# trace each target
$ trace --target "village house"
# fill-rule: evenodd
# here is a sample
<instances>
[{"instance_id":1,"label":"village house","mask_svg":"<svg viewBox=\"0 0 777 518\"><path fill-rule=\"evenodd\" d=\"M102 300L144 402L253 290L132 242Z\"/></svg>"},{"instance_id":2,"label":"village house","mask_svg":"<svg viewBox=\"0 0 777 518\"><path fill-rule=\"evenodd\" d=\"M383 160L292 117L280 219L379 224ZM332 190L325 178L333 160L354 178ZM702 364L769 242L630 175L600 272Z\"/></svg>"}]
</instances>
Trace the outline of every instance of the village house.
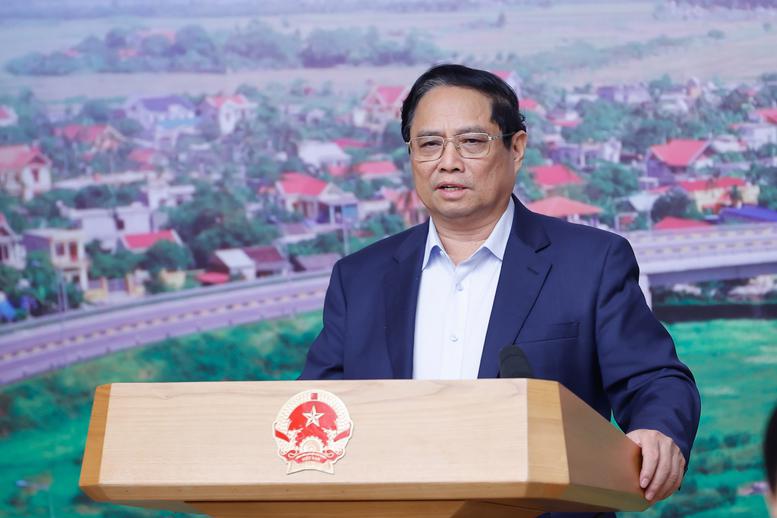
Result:
<instances>
[{"instance_id":1,"label":"village house","mask_svg":"<svg viewBox=\"0 0 777 518\"><path fill-rule=\"evenodd\" d=\"M116 151L119 147L126 139L121 133L110 125L100 124L91 125L73 124L67 125L54 129L55 134L65 140L80 146L87 153L95 153Z\"/></svg>"},{"instance_id":2,"label":"village house","mask_svg":"<svg viewBox=\"0 0 777 518\"><path fill-rule=\"evenodd\" d=\"M281 179L275 183L275 190L278 202L288 211L295 211L303 215L307 220L316 225L333 226L339 226L346 222L355 222L358 218L358 201L352 193L344 191L336 185L300 172L286 172L281 175Z\"/></svg>"},{"instance_id":3,"label":"village house","mask_svg":"<svg viewBox=\"0 0 777 518\"><path fill-rule=\"evenodd\" d=\"M349 154L343 151L341 147L333 142L329 142L310 140L304 140L299 143L298 148L298 153L300 160L308 166L311 171L320 172L328 171L330 168L334 170L346 169L350 166L351 158Z\"/></svg>"},{"instance_id":4,"label":"village house","mask_svg":"<svg viewBox=\"0 0 777 518\"><path fill-rule=\"evenodd\" d=\"M25 231L22 240L24 246L28 254L34 251L41 251L47 255L55 269L60 272L66 281L77 285L85 292L88 288L88 261L85 250L86 241L81 230L50 228L43 228Z\"/></svg>"},{"instance_id":5,"label":"village house","mask_svg":"<svg viewBox=\"0 0 777 518\"><path fill-rule=\"evenodd\" d=\"M622 85L605 85L601 86L596 89L597 95L602 100L634 106L652 104L653 100L646 85L642 84L624 84Z\"/></svg>"},{"instance_id":6,"label":"village house","mask_svg":"<svg viewBox=\"0 0 777 518\"><path fill-rule=\"evenodd\" d=\"M563 164L553 164L551 165L531 167L527 169L542 192L544 197L559 193L564 188L575 185L581 185L585 182L578 175Z\"/></svg>"},{"instance_id":7,"label":"village house","mask_svg":"<svg viewBox=\"0 0 777 518\"><path fill-rule=\"evenodd\" d=\"M749 114L750 119L754 122L766 123L774 125L777 125L777 108L763 108L755 110Z\"/></svg>"},{"instance_id":8,"label":"village house","mask_svg":"<svg viewBox=\"0 0 777 518\"><path fill-rule=\"evenodd\" d=\"M682 179L698 176L699 171L712 165L710 145L708 141L697 140L675 139L664 144L651 146L646 157L646 175L657 179L660 185L671 185Z\"/></svg>"},{"instance_id":9,"label":"village house","mask_svg":"<svg viewBox=\"0 0 777 518\"><path fill-rule=\"evenodd\" d=\"M391 213L399 215L404 222L406 227L410 227L425 222L428 218L428 211L418 196L416 190L412 188L394 189L383 187L380 192L383 197L391 203Z\"/></svg>"},{"instance_id":10,"label":"village house","mask_svg":"<svg viewBox=\"0 0 777 518\"><path fill-rule=\"evenodd\" d=\"M317 235L312 226L304 222L293 222L291 223L278 223L277 226L281 235L272 242L278 246L284 246L290 244L297 243L314 239Z\"/></svg>"},{"instance_id":11,"label":"village house","mask_svg":"<svg viewBox=\"0 0 777 518\"><path fill-rule=\"evenodd\" d=\"M684 230L696 228L705 228L711 226L711 223L701 220L668 216L655 223L652 227L653 230Z\"/></svg>"},{"instance_id":12,"label":"village house","mask_svg":"<svg viewBox=\"0 0 777 518\"><path fill-rule=\"evenodd\" d=\"M0 105L0 127L6 127L15 126L18 122L18 117L15 111L11 106L5 105Z\"/></svg>"},{"instance_id":13,"label":"village house","mask_svg":"<svg viewBox=\"0 0 777 518\"><path fill-rule=\"evenodd\" d=\"M253 115L257 108L257 104L249 100L244 96L240 94L234 95L218 95L206 97L199 107L198 112L201 118L212 121L217 123L221 134L226 135L233 133L238 123L241 121L247 120Z\"/></svg>"},{"instance_id":14,"label":"village house","mask_svg":"<svg viewBox=\"0 0 777 518\"><path fill-rule=\"evenodd\" d=\"M31 200L34 196L51 190L51 160L41 152L39 148L27 145L10 145L8 146L0 146L0 188L11 196L15 196L27 201Z\"/></svg>"},{"instance_id":15,"label":"village house","mask_svg":"<svg viewBox=\"0 0 777 518\"><path fill-rule=\"evenodd\" d=\"M777 124L752 122L750 123L741 123L733 124L732 128L736 133L739 139L751 150L756 150L767 144L777 144Z\"/></svg>"},{"instance_id":16,"label":"village house","mask_svg":"<svg viewBox=\"0 0 777 518\"><path fill-rule=\"evenodd\" d=\"M561 196L554 196L526 204L527 208L532 211L541 214L565 220L571 222L584 224L595 227L599 225L598 217L602 210L598 207L574 200Z\"/></svg>"},{"instance_id":17,"label":"village house","mask_svg":"<svg viewBox=\"0 0 777 518\"><path fill-rule=\"evenodd\" d=\"M127 104L125 109L127 116L136 120L148 131L153 131L160 122L167 121L196 121L196 113L195 106L187 97L175 95L170 96L143 98L136 99L131 101Z\"/></svg>"},{"instance_id":18,"label":"village house","mask_svg":"<svg viewBox=\"0 0 777 518\"><path fill-rule=\"evenodd\" d=\"M122 234L143 234L151 231L151 209L139 202L135 202L130 205L112 208L100 208L80 209L68 207L62 204L58 205L60 213L63 217L76 224L81 230L86 243L90 243L95 240L99 241L102 249L112 252L117 248L119 239Z\"/></svg>"},{"instance_id":19,"label":"village house","mask_svg":"<svg viewBox=\"0 0 777 518\"><path fill-rule=\"evenodd\" d=\"M241 249L252 260L256 277L262 277L276 275L286 275L292 270L292 266L277 246L254 246Z\"/></svg>"},{"instance_id":20,"label":"village house","mask_svg":"<svg viewBox=\"0 0 777 518\"><path fill-rule=\"evenodd\" d=\"M381 134L390 121L398 121L400 117L402 104L409 90L406 86L388 85L374 85L363 99L359 107L353 111L353 126L365 128L376 134Z\"/></svg>"},{"instance_id":21,"label":"village house","mask_svg":"<svg viewBox=\"0 0 777 518\"><path fill-rule=\"evenodd\" d=\"M401 172L391 160L371 160L358 163L352 168L355 175L364 180L386 180L401 184Z\"/></svg>"},{"instance_id":22,"label":"village house","mask_svg":"<svg viewBox=\"0 0 777 518\"><path fill-rule=\"evenodd\" d=\"M243 280L253 280L256 276L256 272L254 262L241 248L232 248L230 249L223 249L214 251L208 265L208 272L214 272L224 274L234 279L239 278Z\"/></svg>"},{"instance_id":23,"label":"village house","mask_svg":"<svg viewBox=\"0 0 777 518\"><path fill-rule=\"evenodd\" d=\"M25 250L22 244L22 237L13 230L7 220L6 216L0 211L0 264L21 270L25 265Z\"/></svg>"},{"instance_id":24,"label":"village house","mask_svg":"<svg viewBox=\"0 0 777 518\"><path fill-rule=\"evenodd\" d=\"M748 183L743 178L722 176L718 178L713 177L694 180L678 181L677 186L685 191L695 203L699 211L717 213L724 207L736 207L746 204L757 205L760 190L758 185Z\"/></svg>"},{"instance_id":25,"label":"village house","mask_svg":"<svg viewBox=\"0 0 777 518\"><path fill-rule=\"evenodd\" d=\"M164 177L148 177L145 185L141 187L143 200L150 210L155 211L167 207L177 207L192 200L196 191L196 187L191 184L171 184L168 178Z\"/></svg>"},{"instance_id":26,"label":"village house","mask_svg":"<svg viewBox=\"0 0 777 518\"><path fill-rule=\"evenodd\" d=\"M160 230L162 231L132 234L124 234L119 237L119 249L126 250L138 254L144 253L156 243L162 241L168 241L183 246L183 243L175 230Z\"/></svg>"},{"instance_id":27,"label":"village house","mask_svg":"<svg viewBox=\"0 0 777 518\"><path fill-rule=\"evenodd\" d=\"M303 256L299 255L292 256L290 260L294 271L297 272L307 272L324 271L328 272L332 270L335 264L341 257L341 255L337 253L322 253L318 254L307 255Z\"/></svg>"},{"instance_id":28,"label":"village house","mask_svg":"<svg viewBox=\"0 0 777 518\"><path fill-rule=\"evenodd\" d=\"M592 169L596 162L601 161L616 163L620 163L622 145L620 140L613 138L603 142L585 142L581 143L561 142L553 144L548 146L548 154L552 161L558 163L568 163L580 169Z\"/></svg>"},{"instance_id":29,"label":"village house","mask_svg":"<svg viewBox=\"0 0 777 518\"><path fill-rule=\"evenodd\" d=\"M777 211L768 208L755 205L743 205L737 208L731 207L723 208L719 214L719 222L723 224L754 223L770 223L777 224Z\"/></svg>"}]
</instances>

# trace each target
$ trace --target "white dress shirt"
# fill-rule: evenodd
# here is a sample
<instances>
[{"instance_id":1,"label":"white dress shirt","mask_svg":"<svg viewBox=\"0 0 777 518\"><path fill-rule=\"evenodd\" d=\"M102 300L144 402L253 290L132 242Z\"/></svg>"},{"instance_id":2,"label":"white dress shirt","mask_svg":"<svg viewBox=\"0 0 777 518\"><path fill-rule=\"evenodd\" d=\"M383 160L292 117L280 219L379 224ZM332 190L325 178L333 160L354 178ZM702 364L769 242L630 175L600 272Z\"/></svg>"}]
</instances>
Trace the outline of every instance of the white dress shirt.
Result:
<instances>
[{"instance_id":1,"label":"white dress shirt","mask_svg":"<svg viewBox=\"0 0 777 518\"><path fill-rule=\"evenodd\" d=\"M473 379L477 378L483 348L505 250L511 229L515 210L514 202L511 198L508 206L485 242L467 259L456 266L447 255L431 218L426 243L416 312L413 360L413 379Z\"/></svg>"}]
</instances>

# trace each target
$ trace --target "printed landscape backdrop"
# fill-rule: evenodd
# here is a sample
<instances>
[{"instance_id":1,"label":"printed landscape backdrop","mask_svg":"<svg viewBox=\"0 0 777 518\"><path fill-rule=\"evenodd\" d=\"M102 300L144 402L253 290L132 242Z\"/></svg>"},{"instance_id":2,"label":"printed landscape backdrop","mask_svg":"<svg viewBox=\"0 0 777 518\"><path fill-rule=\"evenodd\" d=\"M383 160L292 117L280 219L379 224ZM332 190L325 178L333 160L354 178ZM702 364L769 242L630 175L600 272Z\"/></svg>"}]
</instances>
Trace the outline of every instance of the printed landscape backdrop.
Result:
<instances>
[{"instance_id":1,"label":"printed landscape backdrop","mask_svg":"<svg viewBox=\"0 0 777 518\"><path fill-rule=\"evenodd\" d=\"M399 133L398 111L409 84L432 63L458 62L495 71L518 92L529 126L530 148L515 191L534 211L623 233L633 245L641 266L643 291L697 377L704 404L700 430L683 490L644 515L651 517L765 517L760 449L764 421L777 392L777 3L771 0L624 1L494 0L255 1L239 0L4 0L0 5L0 383L0 517L170 516L162 513L95 504L78 491L77 482L93 390L99 384L119 381L252 380L295 378L321 323L321 308L331 266L339 257L426 218L410 182L408 156Z\"/></svg>"}]
</instances>

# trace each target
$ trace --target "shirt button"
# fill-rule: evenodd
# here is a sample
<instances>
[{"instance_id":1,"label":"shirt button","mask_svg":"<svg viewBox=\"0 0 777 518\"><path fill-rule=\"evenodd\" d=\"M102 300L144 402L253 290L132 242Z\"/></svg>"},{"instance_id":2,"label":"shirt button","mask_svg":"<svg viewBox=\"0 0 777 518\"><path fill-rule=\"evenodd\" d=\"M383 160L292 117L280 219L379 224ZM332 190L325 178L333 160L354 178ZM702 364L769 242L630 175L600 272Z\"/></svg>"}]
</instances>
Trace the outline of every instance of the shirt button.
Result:
<instances>
[{"instance_id":1,"label":"shirt button","mask_svg":"<svg viewBox=\"0 0 777 518\"><path fill-rule=\"evenodd\" d=\"M454 342L458 341L458 337L455 335L450 335L450 339L453 343Z\"/></svg>"},{"instance_id":2,"label":"shirt button","mask_svg":"<svg viewBox=\"0 0 777 518\"><path fill-rule=\"evenodd\" d=\"M462 292L464 288L462 284L461 283L457 283L456 286L456 290L460 292L461 290Z\"/></svg>"}]
</instances>

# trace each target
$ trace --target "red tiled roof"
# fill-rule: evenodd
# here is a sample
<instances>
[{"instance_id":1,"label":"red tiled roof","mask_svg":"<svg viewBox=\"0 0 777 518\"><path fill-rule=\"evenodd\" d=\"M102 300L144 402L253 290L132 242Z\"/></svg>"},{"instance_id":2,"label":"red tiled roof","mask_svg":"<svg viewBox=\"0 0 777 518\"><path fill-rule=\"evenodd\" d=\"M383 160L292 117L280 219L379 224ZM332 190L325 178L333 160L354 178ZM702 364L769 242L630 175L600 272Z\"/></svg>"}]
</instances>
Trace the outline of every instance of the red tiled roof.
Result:
<instances>
[{"instance_id":1,"label":"red tiled roof","mask_svg":"<svg viewBox=\"0 0 777 518\"><path fill-rule=\"evenodd\" d=\"M766 108L762 109L755 110L766 122L773 124L777 124L777 108Z\"/></svg>"},{"instance_id":2,"label":"red tiled roof","mask_svg":"<svg viewBox=\"0 0 777 518\"><path fill-rule=\"evenodd\" d=\"M656 223L653 228L657 230L685 229L690 228L709 227L710 223L704 221L691 219L668 216Z\"/></svg>"},{"instance_id":3,"label":"red tiled roof","mask_svg":"<svg viewBox=\"0 0 777 518\"><path fill-rule=\"evenodd\" d=\"M230 96L222 95L212 96L207 98L207 102L214 106L214 107L219 108L227 102L231 102L237 105L247 105L248 103L247 99L241 94L237 94Z\"/></svg>"},{"instance_id":4,"label":"red tiled roof","mask_svg":"<svg viewBox=\"0 0 777 518\"><path fill-rule=\"evenodd\" d=\"M512 73L511 71L507 70L493 70L492 73L504 81L505 81L509 78Z\"/></svg>"},{"instance_id":5,"label":"red tiled roof","mask_svg":"<svg viewBox=\"0 0 777 518\"><path fill-rule=\"evenodd\" d=\"M598 207L574 200L561 196L554 196L527 204L527 208L535 212L549 216L556 217L567 217L577 215L582 216L599 214L603 211Z\"/></svg>"},{"instance_id":6,"label":"red tiled roof","mask_svg":"<svg viewBox=\"0 0 777 518\"><path fill-rule=\"evenodd\" d=\"M369 143L361 140L348 138L340 138L333 141L336 144L342 149L349 148L365 148L369 147Z\"/></svg>"},{"instance_id":7,"label":"red tiled roof","mask_svg":"<svg viewBox=\"0 0 777 518\"><path fill-rule=\"evenodd\" d=\"M556 126L572 128L577 127L583 121L580 119L574 119L570 120L566 119L556 119L550 118L549 121Z\"/></svg>"},{"instance_id":8,"label":"red tiled roof","mask_svg":"<svg viewBox=\"0 0 777 518\"><path fill-rule=\"evenodd\" d=\"M28 164L34 161L41 163L49 163L48 159L38 148L25 145L12 145L8 146L0 146L0 170L16 170L21 169Z\"/></svg>"},{"instance_id":9,"label":"red tiled roof","mask_svg":"<svg viewBox=\"0 0 777 518\"><path fill-rule=\"evenodd\" d=\"M229 275L224 273L216 272L204 272L197 275L197 280L203 284L221 284L225 283L229 281Z\"/></svg>"},{"instance_id":10,"label":"red tiled roof","mask_svg":"<svg viewBox=\"0 0 777 518\"><path fill-rule=\"evenodd\" d=\"M11 109L5 106L0 105L0 119L10 119L12 118L12 114Z\"/></svg>"},{"instance_id":11,"label":"red tiled roof","mask_svg":"<svg viewBox=\"0 0 777 518\"><path fill-rule=\"evenodd\" d=\"M134 234L128 234L124 235L123 240L129 250L139 250L148 249L158 242L164 240L176 243L180 242L175 233L174 230L165 230L157 232Z\"/></svg>"},{"instance_id":12,"label":"red tiled roof","mask_svg":"<svg viewBox=\"0 0 777 518\"><path fill-rule=\"evenodd\" d=\"M519 101L519 105L522 110L529 111L535 111L540 108L539 102L532 98L524 98Z\"/></svg>"},{"instance_id":13,"label":"red tiled roof","mask_svg":"<svg viewBox=\"0 0 777 518\"><path fill-rule=\"evenodd\" d=\"M316 196L320 194L328 186L327 182L303 173L297 172L287 172L282 174L280 182L282 190L286 194L294 194Z\"/></svg>"},{"instance_id":14,"label":"red tiled roof","mask_svg":"<svg viewBox=\"0 0 777 518\"><path fill-rule=\"evenodd\" d=\"M670 166L679 167L686 167L692 164L702 154L709 144L707 141L678 139L669 141L665 144L652 146L650 150L659 160Z\"/></svg>"},{"instance_id":15,"label":"red tiled roof","mask_svg":"<svg viewBox=\"0 0 777 518\"><path fill-rule=\"evenodd\" d=\"M377 85L376 92L382 99L386 105L393 105L401 100L400 97L406 88L399 86L387 86L383 85L378 87Z\"/></svg>"},{"instance_id":16,"label":"red tiled roof","mask_svg":"<svg viewBox=\"0 0 777 518\"><path fill-rule=\"evenodd\" d=\"M151 164L153 158L156 153L156 150L148 148L135 148L129 153L128 158L133 161L142 164Z\"/></svg>"},{"instance_id":17,"label":"red tiled roof","mask_svg":"<svg viewBox=\"0 0 777 518\"><path fill-rule=\"evenodd\" d=\"M363 175L384 175L398 173L399 171L394 163L388 159L383 161L372 161L362 162L356 165L354 169L356 173Z\"/></svg>"},{"instance_id":18,"label":"red tiled roof","mask_svg":"<svg viewBox=\"0 0 777 518\"><path fill-rule=\"evenodd\" d=\"M264 263L284 261L284 259L279 250L274 246L257 246L253 247L248 247L241 250L256 263Z\"/></svg>"},{"instance_id":19,"label":"red tiled roof","mask_svg":"<svg viewBox=\"0 0 777 518\"><path fill-rule=\"evenodd\" d=\"M678 185L688 192L704 191L714 189L727 189L736 186L741 187L746 185L746 181L742 178L730 177L721 177L716 179L712 178L688 181L679 181Z\"/></svg>"},{"instance_id":20,"label":"red tiled roof","mask_svg":"<svg viewBox=\"0 0 777 518\"><path fill-rule=\"evenodd\" d=\"M89 125L71 124L54 130L56 134L70 140L78 140L78 141L91 143L97 140L107 129L107 125Z\"/></svg>"},{"instance_id":21,"label":"red tiled roof","mask_svg":"<svg viewBox=\"0 0 777 518\"><path fill-rule=\"evenodd\" d=\"M331 176L338 177L345 177L349 170L351 170L349 166L338 165L334 164L327 165L327 170Z\"/></svg>"},{"instance_id":22,"label":"red tiled roof","mask_svg":"<svg viewBox=\"0 0 777 518\"><path fill-rule=\"evenodd\" d=\"M578 185L583 183L583 180L574 172L562 164L555 164L547 166L538 166L528 169L533 175L535 181L538 185L546 187L552 187L568 185Z\"/></svg>"}]
</instances>

